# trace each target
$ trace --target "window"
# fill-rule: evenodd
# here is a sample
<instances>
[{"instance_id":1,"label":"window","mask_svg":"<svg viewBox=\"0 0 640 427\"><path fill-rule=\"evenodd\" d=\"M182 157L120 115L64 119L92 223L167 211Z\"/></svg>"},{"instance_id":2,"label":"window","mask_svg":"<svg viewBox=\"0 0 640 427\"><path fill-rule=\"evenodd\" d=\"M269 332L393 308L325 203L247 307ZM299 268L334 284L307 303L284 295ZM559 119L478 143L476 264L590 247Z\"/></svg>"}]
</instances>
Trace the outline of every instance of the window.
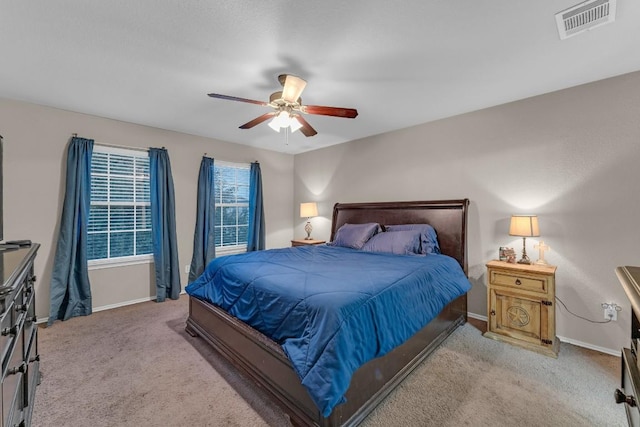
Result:
<instances>
[{"instance_id":1,"label":"window","mask_svg":"<svg viewBox=\"0 0 640 427\"><path fill-rule=\"evenodd\" d=\"M150 200L149 158L147 152L94 145L91 167L91 202L88 229L88 257L91 265L136 262L150 259L153 251L152 240Z\"/></svg>"},{"instance_id":2,"label":"window","mask_svg":"<svg viewBox=\"0 0 640 427\"><path fill-rule=\"evenodd\" d=\"M246 251L249 219L249 192L250 170L248 164L235 164L215 161L214 166L216 218L215 233L215 247L222 252L239 252Z\"/></svg>"}]
</instances>

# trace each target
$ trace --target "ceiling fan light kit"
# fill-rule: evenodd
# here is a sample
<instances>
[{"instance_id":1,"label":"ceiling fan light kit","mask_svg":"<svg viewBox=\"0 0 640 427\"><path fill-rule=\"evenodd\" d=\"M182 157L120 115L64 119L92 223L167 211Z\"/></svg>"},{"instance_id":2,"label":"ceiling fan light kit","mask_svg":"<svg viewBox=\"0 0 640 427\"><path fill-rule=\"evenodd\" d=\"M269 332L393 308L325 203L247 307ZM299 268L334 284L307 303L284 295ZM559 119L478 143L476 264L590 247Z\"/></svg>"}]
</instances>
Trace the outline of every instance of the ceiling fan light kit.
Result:
<instances>
[{"instance_id":1,"label":"ceiling fan light kit","mask_svg":"<svg viewBox=\"0 0 640 427\"><path fill-rule=\"evenodd\" d=\"M290 132L294 132L300 129L302 125L297 119L295 115L281 111L273 118L269 124L269 127L279 133L281 128L290 128Z\"/></svg>"},{"instance_id":2,"label":"ceiling fan light kit","mask_svg":"<svg viewBox=\"0 0 640 427\"><path fill-rule=\"evenodd\" d=\"M293 132L300 130L306 137L315 136L317 132L299 113L348 118L355 118L358 114L357 109L322 106L313 106L303 105L300 96L307 83L301 78L293 75L283 74L278 76L278 80L283 86L283 90L272 93L268 103L266 102L231 96L213 93L208 94L210 97L227 100L243 102L272 107L274 111L262 115L240 126L240 129L249 129L271 118L269 126L277 132L282 128L288 128Z\"/></svg>"}]
</instances>

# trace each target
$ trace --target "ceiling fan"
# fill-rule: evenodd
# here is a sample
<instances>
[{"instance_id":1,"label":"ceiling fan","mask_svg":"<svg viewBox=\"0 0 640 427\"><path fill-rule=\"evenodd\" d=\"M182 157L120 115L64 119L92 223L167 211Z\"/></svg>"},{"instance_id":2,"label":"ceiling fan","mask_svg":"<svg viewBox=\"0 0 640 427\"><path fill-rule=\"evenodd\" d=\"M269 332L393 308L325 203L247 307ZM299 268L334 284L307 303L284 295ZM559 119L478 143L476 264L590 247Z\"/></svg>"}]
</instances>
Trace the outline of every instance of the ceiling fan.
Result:
<instances>
[{"instance_id":1,"label":"ceiling fan","mask_svg":"<svg viewBox=\"0 0 640 427\"><path fill-rule=\"evenodd\" d=\"M272 107L273 111L264 114L240 126L239 129L249 129L271 118L270 127L279 132L281 128L290 128L293 133L299 129L306 137L315 136L317 132L304 118L300 113L349 118L355 118L358 114L357 109L323 106L303 105L300 96L306 85L306 81L299 77L287 74L282 74L277 77L283 87L282 91L272 93L268 102L261 101L213 93L207 95L214 98L243 102Z\"/></svg>"}]
</instances>

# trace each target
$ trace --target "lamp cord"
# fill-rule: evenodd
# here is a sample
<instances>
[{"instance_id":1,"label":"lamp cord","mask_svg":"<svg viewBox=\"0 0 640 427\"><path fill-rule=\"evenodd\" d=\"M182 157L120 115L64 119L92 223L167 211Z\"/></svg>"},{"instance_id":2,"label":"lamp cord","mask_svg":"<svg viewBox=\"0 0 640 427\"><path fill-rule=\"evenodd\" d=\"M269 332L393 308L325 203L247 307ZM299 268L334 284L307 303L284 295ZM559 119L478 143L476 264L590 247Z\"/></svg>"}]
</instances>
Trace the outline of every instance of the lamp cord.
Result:
<instances>
[{"instance_id":1,"label":"lamp cord","mask_svg":"<svg viewBox=\"0 0 640 427\"><path fill-rule=\"evenodd\" d=\"M610 319L602 321L598 321L592 320L576 314L570 311L566 305L560 298L556 296L555 299L565 308L567 312L574 316L584 320L592 323L601 324L609 323L613 320Z\"/></svg>"}]
</instances>

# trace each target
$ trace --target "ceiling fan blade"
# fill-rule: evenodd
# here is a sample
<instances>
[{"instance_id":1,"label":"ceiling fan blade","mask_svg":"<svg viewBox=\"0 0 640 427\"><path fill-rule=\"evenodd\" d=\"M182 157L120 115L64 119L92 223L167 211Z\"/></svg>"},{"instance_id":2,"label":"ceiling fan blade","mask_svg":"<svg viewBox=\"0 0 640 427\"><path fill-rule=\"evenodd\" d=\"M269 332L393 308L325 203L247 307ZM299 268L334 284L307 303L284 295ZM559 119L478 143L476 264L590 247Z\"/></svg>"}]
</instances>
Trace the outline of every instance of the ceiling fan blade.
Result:
<instances>
[{"instance_id":1,"label":"ceiling fan blade","mask_svg":"<svg viewBox=\"0 0 640 427\"><path fill-rule=\"evenodd\" d=\"M293 103L297 102L300 96L306 85L306 81L296 76L292 75L286 75L284 85L282 92L282 99L289 103Z\"/></svg>"},{"instance_id":2,"label":"ceiling fan blade","mask_svg":"<svg viewBox=\"0 0 640 427\"><path fill-rule=\"evenodd\" d=\"M241 129L249 129L263 122L276 115L276 112L268 112L244 124L239 127Z\"/></svg>"},{"instance_id":3,"label":"ceiling fan blade","mask_svg":"<svg viewBox=\"0 0 640 427\"><path fill-rule=\"evenodd\" d=\"M225 95L213 93L211 93L207 96L214 98L224 99L226 100L237 101L255 104L265 106L269 105L268 104L268 103L261 101L254 100L243 98Z\"/></svg>"},{"instance_id":4,"label":"ceiling fan blade","mask_svg":"<svg viewBox=\"0 0 640 427\"><path fill-rule=\"evenodd\" d=\"M310 137L315 135L318 133L317 132L303 117L299 115L295 115L295 119L299 121L299 122L302 126L300 130L306 137Z\"/></svg>"},{"instance_id":5,"label":"ceiling fan blade","mask_svg":"<svg viewBox=\"0 0 640 427\"><path fill-rule=\"evenodd\" d=\"M300 110L304 113L310 114L331 116L349 118L355 118L358 114L357 109L320 106L307 105L301 107Z\"/></svg>"}]
</instances>

